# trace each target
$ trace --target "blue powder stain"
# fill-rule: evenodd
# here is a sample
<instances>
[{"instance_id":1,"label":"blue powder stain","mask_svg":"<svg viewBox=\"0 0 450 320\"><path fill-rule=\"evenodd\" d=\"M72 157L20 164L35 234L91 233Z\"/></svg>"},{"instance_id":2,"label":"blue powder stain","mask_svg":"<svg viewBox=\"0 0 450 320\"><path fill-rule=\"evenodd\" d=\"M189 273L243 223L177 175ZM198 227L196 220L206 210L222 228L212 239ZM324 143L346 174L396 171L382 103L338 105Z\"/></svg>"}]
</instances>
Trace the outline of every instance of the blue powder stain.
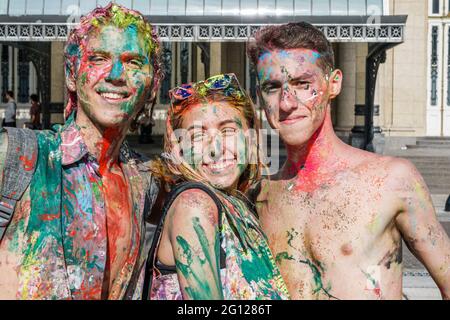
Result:
<instances>
[{"instance_id":1,"label":"blue powder stain","mask_svg":"<svg viewBox=\"0 0 450 320\"><path fill-rule=\"evenodd\" d=\"M319 53L315 51L313 51L312 54L311 63L315 64L318 58L319 59L321 57L320 53Z\"/></svg>"},{"instance_id":2,"label":"blue powder stain","mask_svg":"<svg viewBox=\"0 0 450 320\"><path fill-rule=\"evenodd\" d=\"M283 50L278 53L280 54L278 54L281 59L285 59L290 57L290 53L289 53L285 50Z\"/></svg>"},{"instance_id":3,"label":"blue powder stain","mask_svg":"<svg viewBox=\"0 0 450 320\"><path fill-rule=\"evenodd\" d=\"M265 60L266 58L270 58L271 56L271 52L267 51L266 51L260 55L258 60Z\"/></svg>"}]
</instances>

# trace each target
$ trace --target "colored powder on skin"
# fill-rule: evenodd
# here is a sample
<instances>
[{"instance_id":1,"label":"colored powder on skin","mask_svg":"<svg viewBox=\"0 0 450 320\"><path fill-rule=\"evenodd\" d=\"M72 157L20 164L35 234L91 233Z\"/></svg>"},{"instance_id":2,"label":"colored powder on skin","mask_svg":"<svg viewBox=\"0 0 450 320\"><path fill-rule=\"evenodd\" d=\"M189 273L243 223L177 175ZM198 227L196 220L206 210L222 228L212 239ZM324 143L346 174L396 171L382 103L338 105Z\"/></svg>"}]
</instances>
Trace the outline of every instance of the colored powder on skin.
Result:
<instances>
[{"instance_id":1,"label":"colored powder on skin","mask_svg":"<svg viewBox=\"0 0 450 320\"><path fill-rule=\"evenodd\" d=\"M367 279L371 284L373 288L371 289L367 288L367 285L365 290L370 291L374 291L374 294L379 298L377 299L381 299L381 290L379 282L373 278L371 274L363 271L362 269L361 272L365 275Z\"/></svg>"},{"instance_id":2,"label":"colored powder on skin","mask_svg":"<svg viewBox=\"0 0 450 320\"><path fill-rule=\"evenodd\" d=\"M216 268L213 268L214 264L211 256L209 252L209 243L204 229L201 225L198 216L192 219L193 223L193 227L198 239L203 254L205 258L201 259L201 254L193 254L193 250L188 242L181 236L176 237L177 243L180 247L186 260L186 265L177 259L176 260L176 267L190 285L183 290L193 299L207 299L213 296L213 289L210 284L204 277L205 268L213 273L214 287L215 285L214 291L222 294L220 278L219 264L220 258L219 259L220 246L219 237L217 231L214 245L215 257L214 255Z\"/></svg>"},{"instance_id":3,"label":"colored powder on skin","mask_svg":"<svg viewBox=\"0 0 450 320\"><path fill-rule=\"evenodd\" d=\"M102 177L103 183L102 190L105 197L105 203L107 215L108 239L108 244L110 268L116 261L117 256L121 252L117 252L117 241L126 236L126 229L122 221L127 221L126 226L131 215L131 205L129 197L129 187L126 180L123 175L112 172L113 166L117 170L121 170L117 163L112 161L109 154L112 142L119 138L120 134L119 130L115 128L108 128L104 133L103 140L101 146L101 154L99 160L99 172Z\"/></svg>"},{"instance_id":4,"label":"colored powder on skin","mask_svg":"<svg viewBox=\"0 0 450 320\"><path fill-rule=\"evenodd\" d=\"M315 64L320 57L321 57L320 53L318 53L318 52L314 50L313 52L312 50L311 56L312 56L310 60L311 63L314 64Z\"/></svg>"},{"instance_id":5,"label":"colored powder on skin","mask_svg":"<svg viewBox=\"0 0 450 320\"><path fill-rule=\"evenodd\" d=\"M282 260L290 260L299 262L299 263L308 265L313 275L313 279L315 286L314 291L313 289L313 294L317 294L321 293L325 294L328 298L333 299L339 299L331 294L330 293L331 287L330 283L327 287L324 287L322 279L322 273L324 272L324 268L320 261L316 261L314 264L310 259L304 258L306 259L300 259L296 260L294 256L290 255L286 252L282 252L277 255L276 259L277 263L281 263ZM288 246L298 252L298 249L293 246L292 241L297 237L299 233L293 228L289 231L287 231Z\"/></svg>"}]
</instances>

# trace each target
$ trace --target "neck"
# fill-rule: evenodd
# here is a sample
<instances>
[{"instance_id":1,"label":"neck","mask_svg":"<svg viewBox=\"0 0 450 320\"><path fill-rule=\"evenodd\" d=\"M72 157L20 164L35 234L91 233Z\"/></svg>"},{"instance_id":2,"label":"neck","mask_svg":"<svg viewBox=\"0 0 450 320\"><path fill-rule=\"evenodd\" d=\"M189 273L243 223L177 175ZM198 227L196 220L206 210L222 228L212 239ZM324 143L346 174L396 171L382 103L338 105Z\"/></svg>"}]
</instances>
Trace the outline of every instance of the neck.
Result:
<instances>
[{"instance_id":1,"label":"neck","mask_svg":"<svg viewBox=\"0 0 450 320\"><path fill-rule=\"evenodd\" d=\"M102 175L105 171L110 169L114 164L118 163L120 148L127 132L127 127L120 127L102 128L99 126L94 124L79 107L76 117L76 123L79 127L80 131L89 153L95 157L99 163L100 167L99 170Z\"/></svg>"},{"instance_id":2,"label":"neck","mask_svg":"<svg viewBox=\"0 0 450 320\"><path fill-rule=\"evenodd\" d=\"M311 173L319 171L323 172L333 170L340 161L337 154L338 148L342 143L340 139L336 135L333 129L329 107L323 123L305 144L293 146L287 145L287 159L282 169L282 173L284 177L289 178L296 176L301 172L307 173Z\"/></svg>"}]
</instances>

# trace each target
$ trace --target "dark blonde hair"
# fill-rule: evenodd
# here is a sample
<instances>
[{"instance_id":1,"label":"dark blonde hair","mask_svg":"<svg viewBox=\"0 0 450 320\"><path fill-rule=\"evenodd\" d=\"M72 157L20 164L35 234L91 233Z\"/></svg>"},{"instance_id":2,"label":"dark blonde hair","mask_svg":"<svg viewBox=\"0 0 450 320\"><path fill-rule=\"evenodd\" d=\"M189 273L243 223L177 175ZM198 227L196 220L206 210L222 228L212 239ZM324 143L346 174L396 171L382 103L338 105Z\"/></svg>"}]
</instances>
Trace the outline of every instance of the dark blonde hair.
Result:
<instances>
[{"instance_id":1,"label":"dark blonde hair","mask_svg":"<svg viewBox=\"0 0 450 320\"><path fill-rule=\"evenodd\" d=\"M248 163L246 168L239 178L237 191L245 194L249 190L250 186L260 178L261 172L261 157L259 145L259 130L260 126L254 105L246 92L240 99L223 94L223 91L218 90L199 99L188 99L181 109L177 108L169 107L166 123L166 132L164 138L164 157L157 160L154 167L155 174L168 183L175 183L181 180L190 181L201 182L216 188L207 181L183 158L179 141L175 136L174 131L181 128L184 116L191 108L200 103L209 102L225 102L229 103L230 107L238 110L245 120L249 129L254 129L257 135L250 137L251 141L247 140L246 147L248 151Z\"/></svg>"}]
</instances>

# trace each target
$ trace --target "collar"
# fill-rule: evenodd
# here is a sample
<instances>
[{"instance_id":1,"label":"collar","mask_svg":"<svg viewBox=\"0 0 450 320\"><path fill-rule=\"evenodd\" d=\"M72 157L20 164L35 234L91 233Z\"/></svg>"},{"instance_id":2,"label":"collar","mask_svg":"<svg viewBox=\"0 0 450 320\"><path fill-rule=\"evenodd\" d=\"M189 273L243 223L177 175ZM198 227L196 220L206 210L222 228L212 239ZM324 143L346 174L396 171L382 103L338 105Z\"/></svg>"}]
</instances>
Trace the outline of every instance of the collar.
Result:
<instances>
[{"instance_id":1,"label":"collar","mask_svg":"<svg viewBox=\"0 0 450 320\"><path fill-rule=\"evenodd\" d=\"M80 129L76 124L74 118L71 117L61 131L61 142L62 164L65 166L73 164L79 161L86 156L96 159L95 157L89 153L88 149L81 134ZM126 140L124 140L120 148L119 157L119 162L123 163L138 164L143 161L145 161L142 156L133 151Z\"/></svg>"}]
</instances>

